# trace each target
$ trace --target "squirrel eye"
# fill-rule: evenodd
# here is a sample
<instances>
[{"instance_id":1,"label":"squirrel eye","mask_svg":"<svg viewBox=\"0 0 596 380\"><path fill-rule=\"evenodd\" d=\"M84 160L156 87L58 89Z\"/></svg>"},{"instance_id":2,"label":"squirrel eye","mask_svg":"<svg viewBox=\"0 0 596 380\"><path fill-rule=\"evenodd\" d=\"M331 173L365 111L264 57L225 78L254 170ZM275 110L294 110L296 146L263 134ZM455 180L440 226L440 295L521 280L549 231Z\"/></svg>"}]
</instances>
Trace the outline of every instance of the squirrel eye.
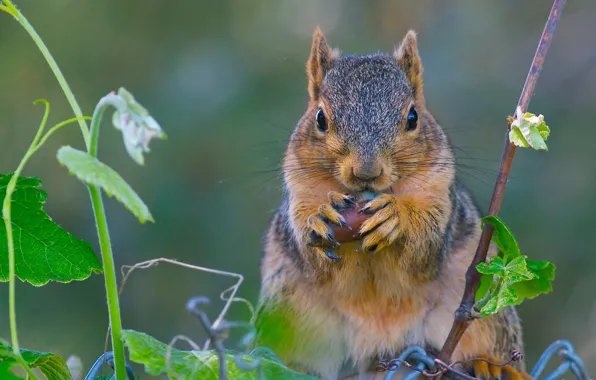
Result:
<instances>
[{"instance_id":1,"label":"squirrel eye","mask_svg":"<svg viewBox=\"0 0 596 380\"><path fill-rule=\"evenodd\" d=\"M320 107L316 114L316 126L319 131L325 134L328 130L327 120L323 111Z\"/></svg>"},{"instance_id":2,"label":"squirrel eye","mask_svg":"<svg viewBox=\"0 0 596 380\"><path fill-rule=\"evenodd\" d=\"M418 118L418 115L414 107L415 106L412 106L407 116L406 129L408 131L416 130Z\"/></svg>"}]
</instances>

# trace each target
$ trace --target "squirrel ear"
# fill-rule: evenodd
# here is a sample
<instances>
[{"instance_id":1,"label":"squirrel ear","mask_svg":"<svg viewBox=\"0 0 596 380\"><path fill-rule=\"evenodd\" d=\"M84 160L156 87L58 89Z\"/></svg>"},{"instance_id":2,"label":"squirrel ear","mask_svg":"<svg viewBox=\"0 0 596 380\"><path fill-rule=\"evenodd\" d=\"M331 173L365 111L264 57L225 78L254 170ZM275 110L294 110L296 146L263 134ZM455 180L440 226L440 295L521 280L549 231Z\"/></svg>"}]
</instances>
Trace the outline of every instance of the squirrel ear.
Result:
<instances>
[{"instance_id":1,"label":"squirrel ear","mask_svg":"<svg viewBox=\"0 0 596 380\"><path fill-rule=\"evenodd\" d=\"M418 51L416 33L411 29L406 35L399 46L395 51L394 56L398 64L406 75L414 92L414 96L418 99L422 94L423 81L422 78L423 69Z\"/></svg>"},{"instance_id":2,"label":"squirrel ear","mask_svg":"<svg viewBox=\"0 0 596 380\"><path fill-rule=\"evenodd\" d=\"M318 99L320 89L325 75L330 68L334 60L338 58L339 54L339 51L330 48L327 44L325 37L318 26L314 31L311 53L306 65L306 68L308 80L308 88L311 99L315 100Z\"/></svg>"}]
</instances>

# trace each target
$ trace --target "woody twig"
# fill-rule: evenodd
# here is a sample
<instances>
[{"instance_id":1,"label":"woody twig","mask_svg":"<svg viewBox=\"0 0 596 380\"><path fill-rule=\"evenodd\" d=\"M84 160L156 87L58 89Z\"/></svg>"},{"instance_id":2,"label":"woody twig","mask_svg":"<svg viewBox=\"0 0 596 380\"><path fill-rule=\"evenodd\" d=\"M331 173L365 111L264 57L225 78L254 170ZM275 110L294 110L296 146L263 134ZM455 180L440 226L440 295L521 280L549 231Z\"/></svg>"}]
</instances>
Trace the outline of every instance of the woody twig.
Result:
<instances>
[{"instance_id":1,"label":"woody twig","mask_svg":"<svg viewBox=\"0 0 596 380\"><path fill-rule=\"evenodd\" d=\"M474 258L466 273L466 284L461 303L455 314L455 319L450 332L440 352L439 359L444 362L449 362L454 351L461 337L473 321L472 309L474 305L476 293L480 279L480 275L476 268L479 263L485 262L493 231L492 225L485 223ZM551 43L554 30L567 0L554 0L551 10L537 48L518 103L522 113L526 112L545 58ZM516 147L509 140L508 133L506 133L505 144L498 175L489 207L489 215L498 216Z\"/></svg>"}]
</instances>

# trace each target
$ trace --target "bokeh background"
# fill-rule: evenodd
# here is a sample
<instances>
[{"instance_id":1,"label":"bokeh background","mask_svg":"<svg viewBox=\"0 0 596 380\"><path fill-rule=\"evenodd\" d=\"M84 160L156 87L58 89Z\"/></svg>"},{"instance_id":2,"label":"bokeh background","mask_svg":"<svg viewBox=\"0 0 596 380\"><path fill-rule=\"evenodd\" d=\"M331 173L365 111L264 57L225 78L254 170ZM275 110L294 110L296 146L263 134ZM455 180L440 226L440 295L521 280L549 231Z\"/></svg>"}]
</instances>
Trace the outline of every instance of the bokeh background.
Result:
<instances>
[{"instance_id":1,"label":"bokeh background","mask_svg":"<svg viewBox=\"0 0 596 380\"><path fill-rule=\"evenodd\" d=\"M213 1L122 1L22 0L17 2L53 53L86 114L90 116L97 101L108 92L124 85L149 109L169 136L167 141L153 141L144 168L134 164L125 153L121 135L105 122L100 143L100 158L120 172L139 193L153 213L157 223L142 225L113 199L107 199L107 210L117 267L159 257L172 257L191 264L241 273L246 277L239 294L254 303L258 296L261 241L270 216L281 198L279 164L286 140L308 102L304 69L314 27L320 24L330 44L352 54L393 50L408 29L416 29L425 71L425 94L430 108L449 134L460 162L459 178L472 190L484 212L488 207L502 148L507 115L512 114L552 2L548 1L355 1L239 0ZM574 0L565 9L530 106L532 112L544 114L552 130L548 153L518 149L501 214L518 238L523 251L534 258L553 261L558 267L553 293L525 303L520 309L525 324L526 356L530 365L555 338L571 339L591 372L596 370L596 236L593 225L596 208L595 108L596 96L596 3L590 0ZM79 354L87 368L103 350L108 319L102 277L97 275L86 281L38 288L19 283L17 289L18 324L22 346L64 355ZM52 73L27 34L7 14L0 14L0 173L13 172L33 136L44 109L32 101L44 97L52 103L51 123L73 116ZM166 342L179 333L201 342L205 337L198 323L184 308L188 298L201 294L211 298L210 316L214 318L223 306L217 295L234 282L230 279L163 264L132 275L121 300L124 327L145 331ZM61 145L83 146L78 125L73 125L54 136L29 164L24 174L40 176L50 197L45 207L54 220L75 235L98 245L88 195L84 187L55 161L55 153ZM0 286L0 337L9 338L6 283ZM234 305L228 319L246 320L251 316L244 305Z\"/></svg>"}]
</instances>

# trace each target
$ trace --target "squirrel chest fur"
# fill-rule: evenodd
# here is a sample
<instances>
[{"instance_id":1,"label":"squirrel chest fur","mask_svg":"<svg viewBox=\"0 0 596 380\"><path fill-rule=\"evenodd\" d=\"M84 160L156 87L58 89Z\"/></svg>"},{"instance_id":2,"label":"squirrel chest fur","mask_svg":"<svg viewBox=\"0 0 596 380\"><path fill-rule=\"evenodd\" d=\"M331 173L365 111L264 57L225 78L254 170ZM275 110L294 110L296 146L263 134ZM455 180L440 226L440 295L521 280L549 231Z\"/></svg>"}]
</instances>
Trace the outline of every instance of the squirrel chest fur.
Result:
<instances>
[{"instance_id":1,"label":"squirrel chest fur","mask_svg":"<svg viewBox=\"0 0 596 380\"><path fill-rule=\"evenodd\" d=\"M444 132L427 109L423 94L422 68L414 32L409 32L393 55L340 56L339 52L329 48L322 33L317 28L307 65L308 87L310 99L307 109L291 136L284 159L284 199L272 220L266 236L259 307L254 321L257 329L255 346L268 346L289 367L326 379L337 379L350 376L367 379L385 375L374 374L375 360L393 358L409 345L419 345L436 355L447 337L464 290L465 272L473 257L480 234L480 215L468 193L455 179L454 156ZM474 322L458 344L453 360L482 356L499 361L507 360L512 350L523 350L520 323L514 308L507 308L499 314ZM359 240L340 244L335 239L332 227L347 225L340 211L362 200L369 201L360 211L368 216L358 231ZM473 368L469 370L477 376L494 377L493 369ZM516 369L509 368L506 378L520 378Z\"/></svg>"}]
</instances>

